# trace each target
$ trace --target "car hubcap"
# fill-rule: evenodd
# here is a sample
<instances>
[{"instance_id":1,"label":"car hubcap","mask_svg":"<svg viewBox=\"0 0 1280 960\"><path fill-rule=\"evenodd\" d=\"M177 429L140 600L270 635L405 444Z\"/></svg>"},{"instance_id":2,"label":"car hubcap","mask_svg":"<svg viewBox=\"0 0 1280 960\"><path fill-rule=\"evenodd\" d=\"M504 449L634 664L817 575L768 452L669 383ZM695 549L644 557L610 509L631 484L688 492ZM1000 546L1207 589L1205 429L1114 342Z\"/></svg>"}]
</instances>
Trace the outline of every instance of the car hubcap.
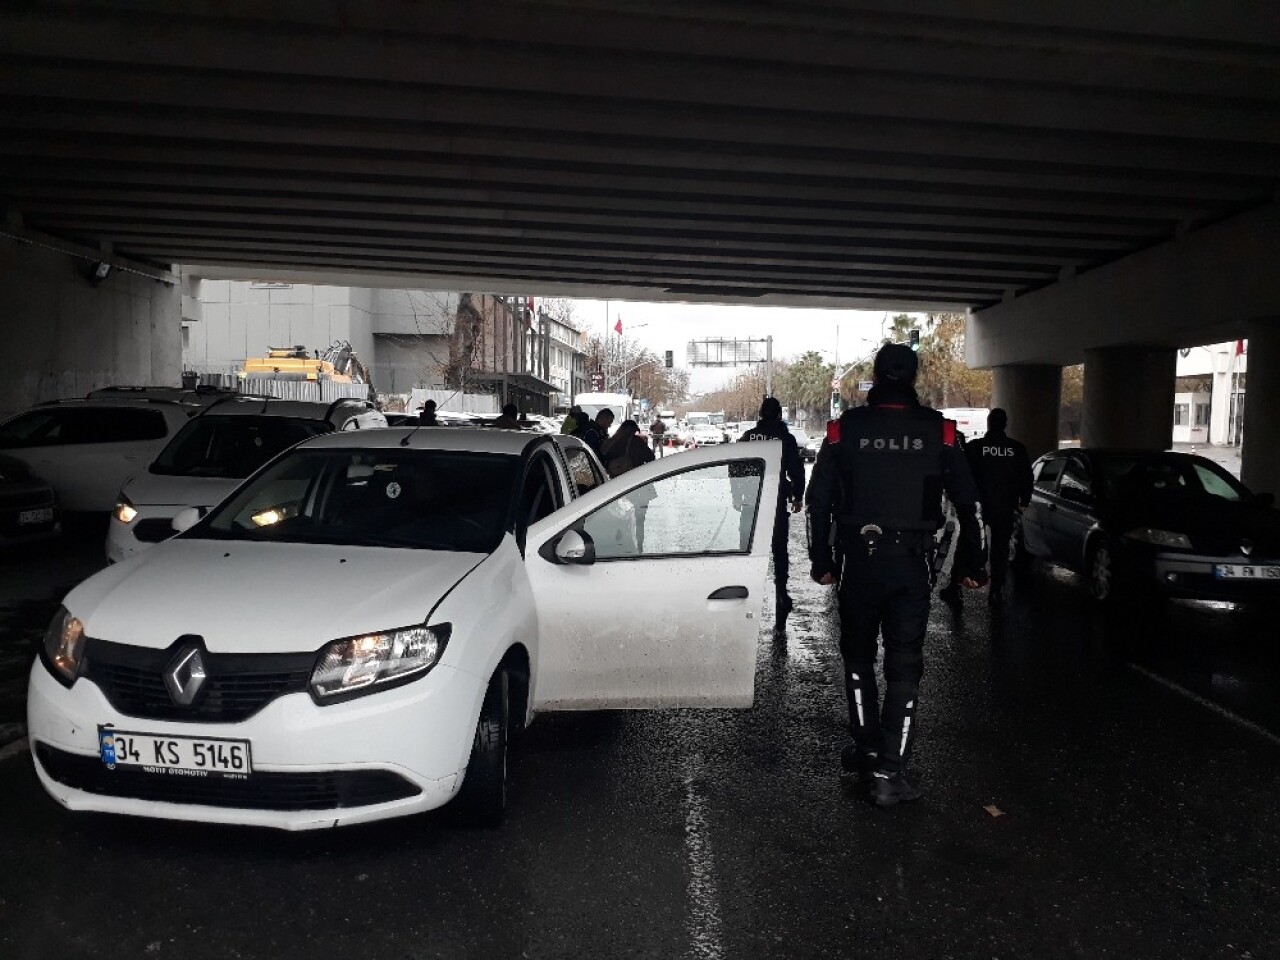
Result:
<instances>
[{"instance_id":1,"label":"car hubcap","mask_svg":"<svg viewBox=\"0 0 1280 960\"><path fill-rule=\"evenodd\" d=\"M1094 595L1100 599L1106 599L1109 595L1111 583L1111 576L1109 552L1106 547L1100 547L1095 554L1093 568L1092 581Z\"/></svg>"}]
</instances>

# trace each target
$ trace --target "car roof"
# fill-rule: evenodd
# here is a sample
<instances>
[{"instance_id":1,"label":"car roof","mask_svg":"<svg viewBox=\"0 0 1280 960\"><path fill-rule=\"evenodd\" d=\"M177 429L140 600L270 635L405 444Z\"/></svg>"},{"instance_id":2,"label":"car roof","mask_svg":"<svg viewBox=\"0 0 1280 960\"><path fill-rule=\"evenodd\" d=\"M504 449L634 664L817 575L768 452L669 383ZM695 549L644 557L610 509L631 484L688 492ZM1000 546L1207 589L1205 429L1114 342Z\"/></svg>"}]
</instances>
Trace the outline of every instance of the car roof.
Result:
<instances>
[{"instance_id":1,"label":"car roof","mask_svg":"<svg viewBox=\"0 0 1280 960\"><path fill-rule=\"evenodd\" d=\"M502 454L516 456L523 454L531 445L542 443L554 443L566 449L574 448L589 449L580 439L571 437L532 431L457 427L444 428L406 426L364 431L354 431L334 433L310 439L299 446L311 449L337 447L343 448L392 449L403 446L410 449L431 449Z\"/></svg>"},{"instance_id":2,"label":"car roof","mask_svg":"<svg viewBox=\"0 0 1280 960\"><path fill-rule=\"evenodd\" d=\"M353 416L372 411L366 401L353 400L349 403L332 404L315 401L288 400L257 396L242 395L222 399L206 408L199 416L206 417L235 416L256 416L329 421L331 412Z\"/></svg>"}]
</instances>

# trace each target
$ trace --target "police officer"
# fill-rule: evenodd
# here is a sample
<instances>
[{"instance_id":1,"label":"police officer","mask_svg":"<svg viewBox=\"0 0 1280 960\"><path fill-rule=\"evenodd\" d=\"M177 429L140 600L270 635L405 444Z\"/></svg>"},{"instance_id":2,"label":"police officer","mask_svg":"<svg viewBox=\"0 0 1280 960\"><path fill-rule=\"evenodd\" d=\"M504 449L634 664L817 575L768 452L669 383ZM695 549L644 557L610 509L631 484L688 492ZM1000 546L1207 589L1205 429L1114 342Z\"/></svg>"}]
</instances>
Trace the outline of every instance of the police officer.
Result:
<instances>
[{"instance_id":1,"label":"police officer","mask_svg":"<svg viewBox=\"0 0 1280 960\"><path fill-rule=\"evenodd\" d=\"M1003 591L1008 565L1009 544L1017 514L1030 502L1032 487L1031 464L1025 446L1005 433L1008 421L1007 413L999 407L989 412L985 436L966 445L965 452L978 489L983 522L989 529L990 587L988 603L996 609L1003 603ZM952 583L939 593L944 600L954 603L960 600L959 586L953 577Z\"/></svg>"},{"instance_id":2,"label":"police officer","mask_svg":"<svg viewBox=\"0 0 1280 960\"><path fill-rule=\"evenodd\" d=\"M967 574L964 585L976 588L984 578L974 482L955 438L955 423L919 403L914 387L918 366L916 354L905 345L887 344L877 353L868 406L848 410L830 425L814 469L809 493L810 551L813 578L820 584L839 583L841 646L853 743L842 752L842 765L848 772L871 773L871 800L883 807L921 795L904 774L915 729L919 684L923 671L923 646L931 600L930 562L936 530L942 523L941 502L944 489L956 509L961 524L957 560ZM882 710L874 671L880 631L883 631L885 696ZM833 556L831 529L833 514L838 533L839 556Z\"/></svg>"},{"instance_id":3,"label":"police officer","mask_svg":"<svg viewBox=\"0 0 1280 960\"><path fill-rule=\"evenodd\" d=\"M798 512L803 501L805 486L805 474L796 439L787 428L782 418L782 408L779 399L767 396L761 404L758 424L744 432L740 441L780 440L783 446L782 473L779 484L772 539L772 548L777 599L775 629L779 632L785 631L785 619L793 607L793 603L787 591L789 568L789 526L788 501L792 512Z\"/></svg>"}]
</instances>

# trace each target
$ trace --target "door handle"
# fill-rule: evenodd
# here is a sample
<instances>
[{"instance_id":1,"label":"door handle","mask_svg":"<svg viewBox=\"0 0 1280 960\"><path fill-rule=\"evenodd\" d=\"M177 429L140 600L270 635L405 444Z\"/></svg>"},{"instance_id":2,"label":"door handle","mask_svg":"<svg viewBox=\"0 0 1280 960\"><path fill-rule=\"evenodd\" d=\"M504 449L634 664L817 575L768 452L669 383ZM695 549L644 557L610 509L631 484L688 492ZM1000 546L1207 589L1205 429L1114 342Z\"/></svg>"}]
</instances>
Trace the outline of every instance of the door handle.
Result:
<instances>
[{"instance_id":1,"label":"door handle","mask_svg":"<svg viewBox=\"0 0 1280 960\"><path fill-rule=\"evenodd\" d=\"M748 587L740 586L728 586L722 587L714 591L708 596L707 600L724 600L747 599L749 595Z\"/></svg>"}]
</instances>

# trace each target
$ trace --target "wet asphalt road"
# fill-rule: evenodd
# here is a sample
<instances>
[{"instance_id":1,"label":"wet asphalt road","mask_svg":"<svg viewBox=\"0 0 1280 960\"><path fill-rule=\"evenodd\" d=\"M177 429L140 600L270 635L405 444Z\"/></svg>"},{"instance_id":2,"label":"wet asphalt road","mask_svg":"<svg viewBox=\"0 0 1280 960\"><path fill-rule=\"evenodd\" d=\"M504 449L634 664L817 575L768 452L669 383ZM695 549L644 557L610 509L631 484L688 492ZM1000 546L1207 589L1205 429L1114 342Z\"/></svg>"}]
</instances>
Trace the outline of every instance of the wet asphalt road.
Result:
<instances>
[{"instance_id":1,"label":"wet asphalt road","mask_svg":"<svg viewBox=\"0 0 1280 960\"><path fill-rule=\"evenodd\" d=\"M927 793L917 804L876 811L837 772L844 718L828 590L800 581L803 533L793 521L794 611L785 642L761 633L756 709L541 717L513 750L510 818L499 832L463 829L445 812L388 824L301 835L67 814L44 796L19 745L0 749L0 791L6 814L0 833L0 958L32 958L821 957L982 958L1104 957L1259 958L1280 956L1280 664L1269 613L1195 608L1105 616L1091 608L1078 578L1038 566L1015 583L1007 613L994 621L977 593L958 617L939 603L931 621L914 769ZM0 562L0 741L21 735L21 673L62 589L98 563L96 543L47 557Z\"/></svg>"}]
</instances>

